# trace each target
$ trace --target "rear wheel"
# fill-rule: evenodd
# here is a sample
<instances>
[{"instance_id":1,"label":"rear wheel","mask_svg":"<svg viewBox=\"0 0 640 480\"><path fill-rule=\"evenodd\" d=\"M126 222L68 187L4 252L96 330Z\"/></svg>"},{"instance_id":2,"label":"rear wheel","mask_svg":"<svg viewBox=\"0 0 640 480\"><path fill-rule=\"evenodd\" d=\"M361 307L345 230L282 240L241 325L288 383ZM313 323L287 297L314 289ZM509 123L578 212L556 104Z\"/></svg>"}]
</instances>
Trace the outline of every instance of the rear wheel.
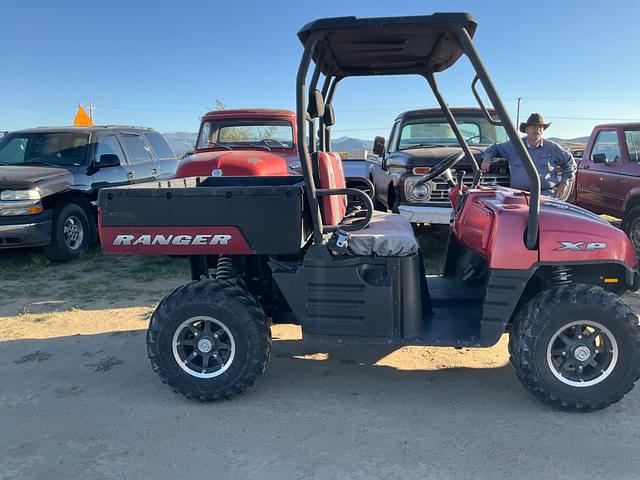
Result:
<instances>
[{"instance_id":1,"label":"rear wheel","mask_svg":"<svg viewBox=\"0 0 640 480\"><path fill-rule=\"evenodd\" d=\"M511 361L517 376L527 389L545 403L566 410L588 411L600 409L618 401L633 388L635 382L640 376L640 329L636 315L617 297L599 287L584 285L569 285L541 292L526 304L516 316L509 342Z\"/></svg>"},{"instance_id":2,"label":"rear wheel","mask_svg":"<svg viewBox=\"0 0 640 480\"><path fill-rule=\"evenodd\" d=\"M216 401L230 398L245 391L264 372L271 348L271 335L265 314L250 294L233 282L222 280L205 280L191 283L177 289L162 300L153 314L147 334L148 353L153 368L160 376L162 381L187 397L204 401Z\"/></svg>"}]
</instances>

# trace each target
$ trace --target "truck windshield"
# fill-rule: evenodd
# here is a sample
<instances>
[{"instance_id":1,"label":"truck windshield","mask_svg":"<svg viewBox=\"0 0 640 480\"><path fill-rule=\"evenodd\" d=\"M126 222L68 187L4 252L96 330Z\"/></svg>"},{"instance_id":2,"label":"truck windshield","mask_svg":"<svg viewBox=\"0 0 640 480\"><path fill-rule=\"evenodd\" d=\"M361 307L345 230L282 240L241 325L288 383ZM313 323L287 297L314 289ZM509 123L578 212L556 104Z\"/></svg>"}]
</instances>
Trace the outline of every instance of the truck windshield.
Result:
<instances>
[{"instance_id":1,"label":"truck windshield","mask_svg":"<svg viewBox=\"0 0 640 480\"><path fill-rule=\"evenodd\" d=\"M89 139L89 135L85 133L62 132L52 133L21 133L9 134L0 138L0 164L7 165L38 164L68 166L82 165L86 160L86 152Z\"/></svg>"},{"instance_id":2,"label":"truck windshield","mask_svg":"<svg viewBox=\"0 0 640 480\"><path fill-rule=\"evenodd\" d=\"M268 147L272 149L293 149L293 130L291 124L285 121L246 120L242 121L216 121L205 121L201 129L196 148L235 147L248 147L257 146Z\"/></svg>"},{"instance_id":3,"label":"truck windshield","mask_svg":"<svg viewBox=\"0 0 640 480\"><path fill-rule=\"evenodd\" d=\"M442 118L409 119L403 126L399 141L398 150L402 150L427 146L457 146L458 142L447 120ZM482 117L465 118L458 115L457 120L462 134L469 145L490 145L494 143L501 143L507 141L506 132L502 126L494 126Z\"/></svg>"}]
</instances>

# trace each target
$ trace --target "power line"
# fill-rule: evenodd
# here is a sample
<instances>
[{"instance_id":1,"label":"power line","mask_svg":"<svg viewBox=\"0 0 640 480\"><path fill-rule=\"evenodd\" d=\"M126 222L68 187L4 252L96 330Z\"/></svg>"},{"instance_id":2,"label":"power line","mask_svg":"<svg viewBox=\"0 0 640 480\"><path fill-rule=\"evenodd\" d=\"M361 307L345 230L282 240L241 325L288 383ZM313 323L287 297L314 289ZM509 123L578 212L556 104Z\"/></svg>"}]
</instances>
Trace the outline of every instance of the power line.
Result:
<instances>
[{"instance_id":1,"label":"power line","mask_svg":"<svg viewBox=\"0 0 640 480\"><path fill-rule=\"evenodd\" d=\"M581 117L570 117L556 116L548 115L547 118L551 120L577 120L600 121L610 121L629 122L640 121L640 119L636 118L623 118ZM389 125L382 127L359 128L349 129L332 129L333 132L348 132L365 131L386 130L391 129Z\"/></svg>"}]
</instances>

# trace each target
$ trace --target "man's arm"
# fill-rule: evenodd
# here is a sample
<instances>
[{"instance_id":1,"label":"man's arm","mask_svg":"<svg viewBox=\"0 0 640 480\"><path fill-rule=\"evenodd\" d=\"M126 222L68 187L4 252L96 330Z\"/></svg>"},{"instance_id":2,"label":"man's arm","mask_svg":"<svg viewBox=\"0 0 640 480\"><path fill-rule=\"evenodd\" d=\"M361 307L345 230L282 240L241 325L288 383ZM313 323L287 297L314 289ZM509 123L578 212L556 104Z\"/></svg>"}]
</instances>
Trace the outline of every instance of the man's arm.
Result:
<instances>
[{"instance_id":1,"label":"man's arm","mask_svg":"<svg viewBox=\"0 0 640 480\"><path fill-rule=\"evenodd\" d=\"M566 199L570 192L575 180L577 165L571 153L560 146L556 144L555 153L555 163L561 168L562 176L561 182L556 189L554 196L557 198Z\"/></svg>"},{"instance_id":2,"label":"man's arm","mask_svg":"<svg viewBox=\"0 0 640 480\"><path fill-rule=\"evenodd\" d=\"M490 170L491 164L491 159L500 156L505 157L504 150L500 144L494 144L486 150L482 155L481 169L485 174Z\"/></svg>"}]
</instances>

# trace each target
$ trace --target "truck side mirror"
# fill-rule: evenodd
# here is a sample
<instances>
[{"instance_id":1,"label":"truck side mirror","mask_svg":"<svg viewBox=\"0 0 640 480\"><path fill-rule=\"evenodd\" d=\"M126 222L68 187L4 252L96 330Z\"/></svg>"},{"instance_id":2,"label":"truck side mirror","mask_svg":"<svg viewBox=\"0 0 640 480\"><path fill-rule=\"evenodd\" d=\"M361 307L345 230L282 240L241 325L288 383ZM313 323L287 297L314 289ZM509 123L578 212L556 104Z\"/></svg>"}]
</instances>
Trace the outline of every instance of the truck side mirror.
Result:
<instances>
[{"instance_id":1,"label":"truck side mirror","mask_svg":"<svg viewBox=\"0 0 640 480\"><path fill-rule=\"evenodd\" d=\"M592 159L593 163L601 163L606 164L607 162L607 157L605 153L597 153L599 154L594 154L592 155Z\"/></svg>"},{"instance_id":2,"label":"truck side mirror","mask_svg":"<svg viewBox=\"0 0 640 480\"><path fill-rule=\"evenodd\" d=\"M385 145L385 138L380 136L376 136L374 139L373 146L373 153L381 157L384 155Z\"/></svg>"},{"instance_id":3,"label":"truck side mirror","mask_svg":"<svg viewBox=\"0 0 640 480\"><path fill-rule=\"evenodd\" d=\"M114 154L101 154L96 164L96 168L104 168L109 167L120 166L121 164L120 160L118 156Z\"/></svg>"}]
</instances>

